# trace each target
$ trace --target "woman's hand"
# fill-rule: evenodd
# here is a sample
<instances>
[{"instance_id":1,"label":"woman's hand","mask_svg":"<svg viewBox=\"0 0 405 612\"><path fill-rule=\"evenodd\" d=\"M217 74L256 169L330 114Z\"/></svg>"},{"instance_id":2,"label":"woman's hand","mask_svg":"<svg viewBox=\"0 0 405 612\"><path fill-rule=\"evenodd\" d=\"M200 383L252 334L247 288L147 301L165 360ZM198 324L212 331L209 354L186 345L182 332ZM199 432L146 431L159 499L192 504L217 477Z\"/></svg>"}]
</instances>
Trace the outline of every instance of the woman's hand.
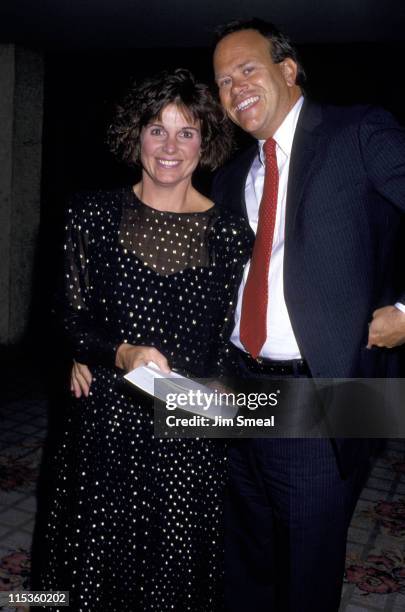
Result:
<instances>
[{"instance_id":1,"label":"woman's hand","mask_svg":"<svg viewBox=\"0 0 405 612\"><path fill-rule=\"evenodd\" d=\"M168 374L170 370L166 357L155 348L143 346L135 346L127 343L123 343L118 348L116 352L116 358L115 365L127 372L128 372L137 367L145 365L151 361L155 363L163 372Z\"/></svg>"},{"instance_id":2,"label":"woman's hand","mask_svg":"<svg viewBox=\"0 0 405 612\"><path fill-rule=\"evenodd\" d=\"M115 365L127 372L142 365L145 365L151 361L155 363L164 373L169 373L170 369L167 360L163 354L153 347L136 346L126 343L122 343L119 347L116 353L116 360ZM79 398L83 396L88 397L92 380L92 375L90 370L87 365L74 361L71 372L71 378L70 389L75 398Z\"/></svg>"},{"instance_id":3,"label":"woman's hand","mask_svg":"<svg viewBox=\"0 0 405 612\"><path fill-rule=\"evenodd\" d=\"M71 379L70 388L73 395L77 398L79 398L83 395L88 398L90 388L92 381L92 375L87 365L74 361L73 366L71 372Z\"/></svg>"}]
</instances>

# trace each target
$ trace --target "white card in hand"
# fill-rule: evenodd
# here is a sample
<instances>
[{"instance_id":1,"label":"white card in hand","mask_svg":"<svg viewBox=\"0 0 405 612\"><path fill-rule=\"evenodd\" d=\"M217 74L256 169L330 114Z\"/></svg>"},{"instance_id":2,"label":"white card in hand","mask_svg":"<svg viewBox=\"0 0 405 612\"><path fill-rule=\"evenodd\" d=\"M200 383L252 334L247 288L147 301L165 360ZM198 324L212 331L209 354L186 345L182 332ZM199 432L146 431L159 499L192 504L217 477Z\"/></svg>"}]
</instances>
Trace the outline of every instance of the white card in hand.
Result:
<instances>
[{"instance_id":1,"label":"white card in hand","mask_svg":"<svg viewBox=\"0 0 405 612\"><path fill-rule=\"evenodd\" d=\"M155 396L154 383L155 379L164 378L169 380L185 378L179 374L172 371L168 374L159 369L157 365L153 362L149 362L146 366L141 366L127 373L124 378L150 395Z\"/></svg>"},{"instance_id":2,"label":"white card in hand","mask_svg":"<svg viewBox=\"0 0 405 612\"><path fill-rule=\"evenodd\" d=\"M153 362L149 362L146 366L141 366L131 371L125 375L125 379L150 395L166 403L168 393L177 395L194 394L194 399L198 393L202 402L193 402L189 405L182 403L177 406L182 410L194 414L205 416L210 419L214 419L218 416L229 417L234 417L237 411L237 407L232 404L224 404L213 400L216 391L190 378L185 377L177 373L172 371L168 374L160 370ZM155 384L155 380L162 380L162 384Z\"/></svg>"}]
</instances>

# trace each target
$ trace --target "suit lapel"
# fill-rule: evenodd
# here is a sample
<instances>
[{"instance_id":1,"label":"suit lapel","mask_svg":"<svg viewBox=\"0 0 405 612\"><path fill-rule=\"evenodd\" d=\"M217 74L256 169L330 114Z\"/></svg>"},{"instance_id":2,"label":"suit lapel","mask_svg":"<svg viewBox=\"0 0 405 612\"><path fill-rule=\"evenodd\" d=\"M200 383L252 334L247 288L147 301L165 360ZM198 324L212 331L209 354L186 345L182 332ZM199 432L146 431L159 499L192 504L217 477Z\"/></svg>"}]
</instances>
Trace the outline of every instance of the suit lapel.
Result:
<instances>
[{"instance_id":1,"label":"suit lapel","mask_svg":"<svg viewBox=\"0 0 405 612\"><path fill-rule=\"evenodd\" d=\"M248 218L245 195L245 190L247 178L249 172L252 164L258 152L257 143L246 150L241 158L240 158L238 166L238 173L235 179L234 187L236 191L234 200L240 202L240 211L247 220Z\"/></svg>"},{"instance_id":2,"label":"suit lapel","mask_svg":"<svg viewBox=\"0 0 405 612\"><path fill-rule=\"evenodd\" d=\"M322 121L322 110L320 106L310 102L305 99L297 125L293 141L289 171L286 208L286 241L291 233L295 225L296 215L308 180L314 169L315 153L318 147L321 131L319 127Z\"/></svg>"}]
</instances>

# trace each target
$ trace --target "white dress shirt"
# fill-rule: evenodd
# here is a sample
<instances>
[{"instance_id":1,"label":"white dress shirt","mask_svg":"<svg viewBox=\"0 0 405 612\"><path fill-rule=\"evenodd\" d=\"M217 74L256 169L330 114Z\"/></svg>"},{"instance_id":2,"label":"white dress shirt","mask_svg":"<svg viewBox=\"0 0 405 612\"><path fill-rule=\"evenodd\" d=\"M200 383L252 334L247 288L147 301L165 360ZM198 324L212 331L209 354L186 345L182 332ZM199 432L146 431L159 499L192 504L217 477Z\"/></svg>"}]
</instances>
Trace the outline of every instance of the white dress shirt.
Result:
<instances>
[{"instance_id":1,"label":"white dress shirt","mask_svg":"<svg viewBox=\"0 0 405 612\"><path fill-rule=\"evenodd\" d=\"M297 123L303 102L303 97L300 98L288 114L273 136L276 143L276 152L279 175L279 180L276 216L271 257L268 276L267 338L259 354L263 357L279 360L297 359L301 356L291 324L284 297L283 276L286 199L290 160L293 139ZM256 234L257 229L259 209L263 190L265 170L263 147L264 141L259 141L259 152L252 165L246 180L245 191L245 197L249 222L252 229ZM245 268L241 285L239 289L238 299L235 316L235 326L230 340L240 349L246 350L240 341L239 332L243 293L249 270L250 262Z\"/></svg>"}]
</instances>

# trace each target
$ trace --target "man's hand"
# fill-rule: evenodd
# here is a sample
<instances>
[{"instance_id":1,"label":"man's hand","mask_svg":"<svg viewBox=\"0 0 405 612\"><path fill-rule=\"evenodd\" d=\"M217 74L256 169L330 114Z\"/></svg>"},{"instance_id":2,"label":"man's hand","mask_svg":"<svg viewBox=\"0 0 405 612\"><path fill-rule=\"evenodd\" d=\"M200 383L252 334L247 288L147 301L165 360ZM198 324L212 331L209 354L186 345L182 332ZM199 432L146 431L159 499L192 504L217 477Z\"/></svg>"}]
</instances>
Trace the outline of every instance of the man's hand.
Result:
<instances>
[{"instance_id":1,"label":"man's hand","mask_svg":"<svg viewBox=\"0 0 405 612\"><path fill-rule=\"evenodd\" d=\"M142 346L135 346L127 343L123 343L117 348L115 365L127 372L128 372L137 367L145 365L151 361L155 363L163 372L168 374L170 370L166 357L155 348Z\"/></svg>"},{"instance_id":2,"label":"man's hand","mask_svg":"<svg viewBox=\"0 0 405 612\"><path fill-rule=\"evenodd\" d=\"M92 375L87 365L74 361L73 366L71 372L71 382L70 387L71 391L76 398L79 398L83 395L88 398L90 388L92 381Z\"/></svg>"},{"instance_id":3,"label":"man's hand","mask_svg":"<svg viewBox=\"0 0 405 612\"><path fill-rule=\"evenodd\" d=\"M405 313L394 306L387 306L373 311L373 318L369 326L369 332L367 348L374 346L388 348L392 348L405 343Z\"/></svg>"}]
</instances>

